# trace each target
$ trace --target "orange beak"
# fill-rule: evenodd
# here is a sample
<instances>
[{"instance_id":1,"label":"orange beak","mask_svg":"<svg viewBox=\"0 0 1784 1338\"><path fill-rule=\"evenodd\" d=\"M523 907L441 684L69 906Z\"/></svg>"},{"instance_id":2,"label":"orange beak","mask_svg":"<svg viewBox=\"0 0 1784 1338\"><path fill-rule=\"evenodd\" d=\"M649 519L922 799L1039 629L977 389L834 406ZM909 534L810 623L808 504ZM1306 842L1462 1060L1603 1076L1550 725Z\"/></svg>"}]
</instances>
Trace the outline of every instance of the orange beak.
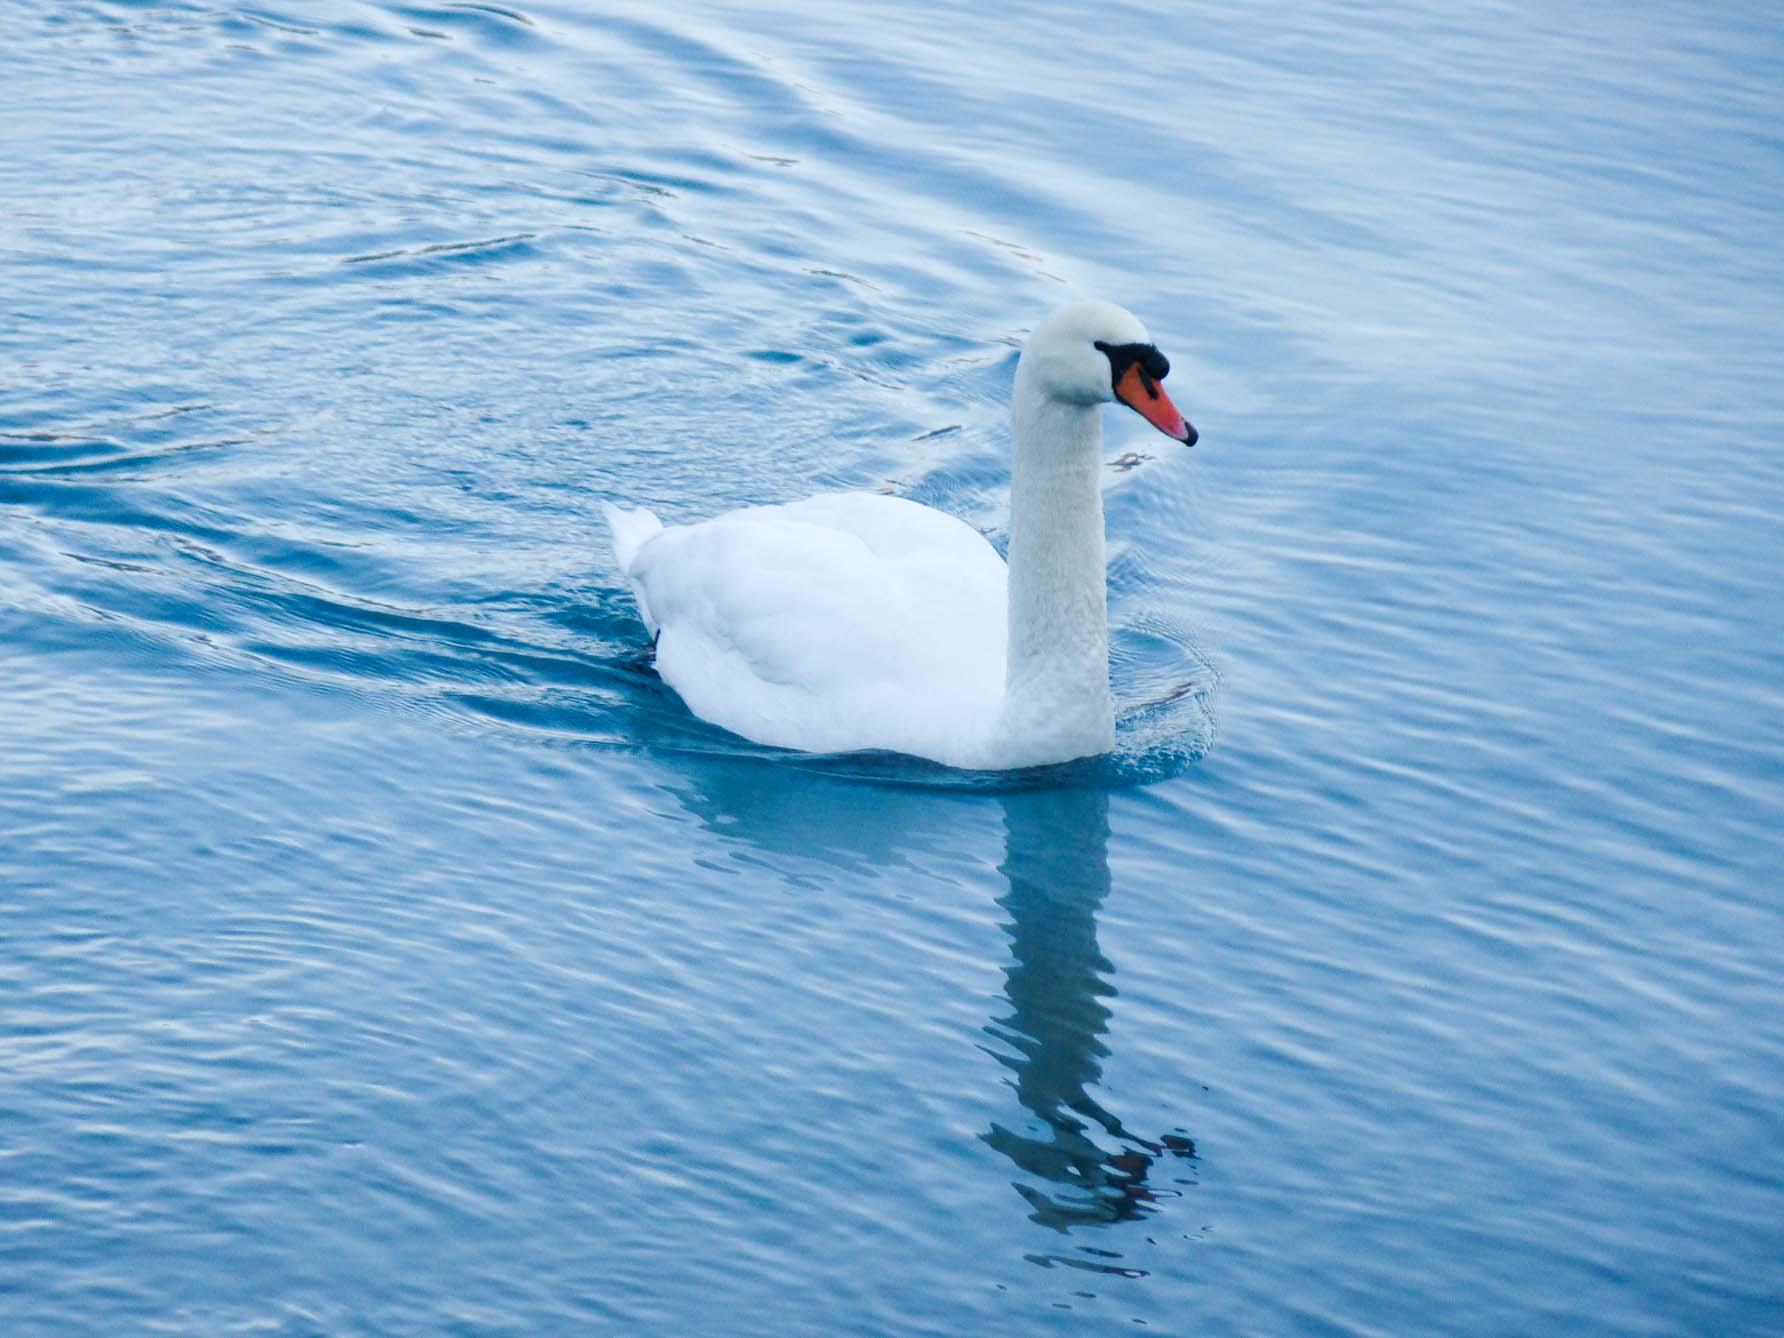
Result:
<instances>
[{"instance_id":1,"label":"orange beak","mask_svg":"<svg viewBox=\"0 0 1784 1338\"><path fill-rule=\"evenodd\" d=\"M1116 397L1166 435L1192 447L1199 435L1194 427L1186 421L1157 380L1146 373L1137 361L1122 375L1115 387Z\"/></svg>"}]
</instances>

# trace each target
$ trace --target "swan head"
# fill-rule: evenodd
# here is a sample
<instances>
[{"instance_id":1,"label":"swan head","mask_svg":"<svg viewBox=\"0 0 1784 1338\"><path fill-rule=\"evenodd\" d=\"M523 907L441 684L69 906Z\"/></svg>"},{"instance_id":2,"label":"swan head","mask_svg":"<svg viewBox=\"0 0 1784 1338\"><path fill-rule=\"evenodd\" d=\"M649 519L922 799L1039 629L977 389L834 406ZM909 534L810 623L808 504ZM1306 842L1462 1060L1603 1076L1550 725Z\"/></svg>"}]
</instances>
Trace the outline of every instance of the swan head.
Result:
<instances>
[{"instance_id":1,"label":"swan head","mask_svg":"<svg viewBox=\"0 0 1784 1338\"><path fill-rule=\"evenodd\" d=\"M1156 347L1141 322L1124 309L1106 301L1082 301L1057 310L1039 324L1024 347L1018 372L1048 398L1085 406L1119 401L1137 412L1161 432L1193 447L1199 436L1168 397L1160 383L1169 372L1169 362Z\"/></svg>"}]
</instances>

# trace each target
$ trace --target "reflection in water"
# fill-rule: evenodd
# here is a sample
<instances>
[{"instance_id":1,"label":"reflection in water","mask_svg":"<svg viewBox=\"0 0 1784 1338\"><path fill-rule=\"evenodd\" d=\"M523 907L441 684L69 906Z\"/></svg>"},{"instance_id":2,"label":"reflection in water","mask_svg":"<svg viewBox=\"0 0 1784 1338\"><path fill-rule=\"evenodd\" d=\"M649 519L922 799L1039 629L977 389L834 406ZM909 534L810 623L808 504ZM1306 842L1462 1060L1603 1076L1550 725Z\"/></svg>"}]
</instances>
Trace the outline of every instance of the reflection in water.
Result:
<instances>
[{"instance_id":1,"label":"reflection in water","mask_svg":"<svg viewBox=\"0 0 1784 1338\"><path fill-rule=\"evenodd\" d=\"M997 1043L986 1048L1009 1070L1021 1113L980 1136L1023 1173L1013 1185L1032 1209L1031 1220L1061 1232L1143 1218L1190 1179L1196 1147L1181 1128L1150 1139L1134 1133L1092 1096L1101 1081L1114 969L1098 947L1096 915L1110 889L1108 795L1103 789L1059 789L1000 794L1005 829L1004 894L996 903L1005 912L1011 959L1005 973L1006 1010L984 1029ZM951 819L932 793L847 783L747 761L683 757L668 791L707 828L767 859L782 877L797 884L799 863L815 859L847 874L908 864L914 856L933 853ZM1075 1255L1029 1255L1036 1263L1129 1274L1113 1252L1081 1245Z\"/></svg>"},{"instance_id":2,"label":"reflection in water","mask_svg":"<svg viewBox=\"0 0 1784 1338\"><path fill-rule=\"evenodd\" d=\"M1102 1000L1114 995L1113 968L1098 948L1095 915L1109 890L1107 793L1094 790L1058 790L1005 795L1007 894L998 902L1007 912L1012 957L1004 987L1011 1011L986 1028L1006 1049L992 1051L1013 1073L1017 1099L1040 1125L1025 1133L996 1122L982 1138L1030 1176L1014 1185L1034 1210L1033 1220L1061 1231L1143 1217L1157 1198L1176 1192L1156 1188L1147 1181L1162 1154L1194 1159L1194 1144L1179 1131L1153 1141L1134 1134L1091 1096L1108 1051L1103 1038L1111 1012ZM1106 1147L1094 1136L1099 1129L1115 1146Z\"/></svg>"}]
</instances>

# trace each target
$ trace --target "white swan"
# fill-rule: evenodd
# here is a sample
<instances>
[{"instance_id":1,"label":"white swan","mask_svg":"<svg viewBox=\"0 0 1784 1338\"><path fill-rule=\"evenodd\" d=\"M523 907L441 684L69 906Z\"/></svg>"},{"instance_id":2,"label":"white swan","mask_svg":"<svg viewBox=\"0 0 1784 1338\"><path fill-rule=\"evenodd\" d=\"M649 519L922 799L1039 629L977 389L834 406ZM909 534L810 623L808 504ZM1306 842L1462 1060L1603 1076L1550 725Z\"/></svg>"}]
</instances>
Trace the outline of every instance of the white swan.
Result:
<instances>
[{"instance_id":1,"label":"white swan","mask_svg":"<svg viewBox=\"0 0 1784 1338\"><path fill-rule=\"evenodd\" d=\"M979 532L952 516L899 498L859 493L821 495L785 505L744 508L691 525L665 527L648 511L606 507L616 555L656 641L655 667L697 716L759 743L816 753L884 749L978 770L1050 764L1106 752L1113 746L1114 722L1109 683L1099 405L1119 399L1169 436L1192 446L1198 436L1158 384L1170 369L1135 316L1107 302L1084 302L1057 311L1039 326L1025 346L1015 376L1009 567Z\"/></svg>"}]
</instances>

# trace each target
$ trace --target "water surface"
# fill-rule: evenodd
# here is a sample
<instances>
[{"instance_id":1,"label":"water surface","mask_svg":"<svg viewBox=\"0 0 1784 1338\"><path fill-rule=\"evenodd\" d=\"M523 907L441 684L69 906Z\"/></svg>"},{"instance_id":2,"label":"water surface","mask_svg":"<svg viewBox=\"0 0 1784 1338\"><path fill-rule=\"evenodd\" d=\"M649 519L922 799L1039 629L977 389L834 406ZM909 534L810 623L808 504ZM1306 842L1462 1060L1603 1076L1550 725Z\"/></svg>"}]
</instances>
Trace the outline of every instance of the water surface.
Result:
<instances>
[{"instance_id":1,"label":"water surface","mask_svg":"<svg viewBox=\"0 0 1784 1338\"><path fill-rule=\"evenodd\" d=\"M7 1333L852 1333L1775 1332L1784 1254L1780 861L1784 294L1774 240L1784 203L1784 26L1767 5L1135 6L394 4L72 3L0 14L0 1321ZM1193 453L1110 417L1111 610L1124 749L1114 763L989 787L888 758L805 761L750 748L690 718L649 672L645 636L611 570L598 501L653 505L673 520L830 487L882 488L954 511L1003 541L1009 382L1022 336L1051 305L1093 293L1134 308L1173 360L1172 393L1204 434Z\"/></svg>"}]
</instances>

